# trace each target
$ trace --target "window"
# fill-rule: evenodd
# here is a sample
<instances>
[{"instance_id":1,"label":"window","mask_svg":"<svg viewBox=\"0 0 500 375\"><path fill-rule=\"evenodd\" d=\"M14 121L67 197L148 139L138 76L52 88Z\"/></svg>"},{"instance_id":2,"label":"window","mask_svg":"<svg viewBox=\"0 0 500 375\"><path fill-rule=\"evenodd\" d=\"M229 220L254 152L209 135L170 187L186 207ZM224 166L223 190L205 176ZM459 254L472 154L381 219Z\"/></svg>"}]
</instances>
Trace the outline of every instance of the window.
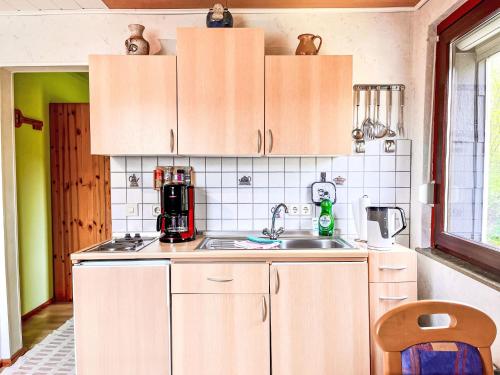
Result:
<instances>
[{"instance_id":1,"label":"window","mask_svg":"<svg viewBox=\"0 0 500 375\"><path fill-rule=\"evenodd\" d=\"M434 177L437 183L439 201L434 210L434 246L492 270L500 272L500 14L493 0L469 0L438 27L439 40L437 48L436 75L436 99L434 123Z\"/></svg>"}]
</instances>

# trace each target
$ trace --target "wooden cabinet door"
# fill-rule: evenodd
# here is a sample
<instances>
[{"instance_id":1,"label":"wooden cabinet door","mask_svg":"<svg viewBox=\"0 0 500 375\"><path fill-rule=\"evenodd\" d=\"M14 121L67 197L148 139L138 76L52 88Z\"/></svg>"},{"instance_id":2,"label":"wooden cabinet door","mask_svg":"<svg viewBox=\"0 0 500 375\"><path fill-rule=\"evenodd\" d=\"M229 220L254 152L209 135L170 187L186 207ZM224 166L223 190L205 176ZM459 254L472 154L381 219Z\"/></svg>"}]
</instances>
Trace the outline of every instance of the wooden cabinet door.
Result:
<instances>
[{"instance_id":1,"label":"wooden cabinet door","mask_svg":"<svg viewBox=\"0 0 500 375\"><path fill-rule=\"evenodd\" d=\"M90 98L91 150L92 154L118 155L122 154L133 155L154 155L176 153L177 114L176 61L176 56L90 56L89 66L90 78Z\"/></svg>"},{"instance_id":2,"label":"wooden cabinet door","mask_svg":"<svg viewBox=\"0 0 500 375\"><path fill-rule=\"evenodd\" d=\"M368 271L366 262L336 262L334 263L274 263L271 267L271 330L272 354L272 375L330 374L341 374L364 375L370 373L369 352L369 332Z\"/></svg>"},{"instance_id":3,"label":"wooden cabinet door","mask_svg":"<svg viewBox=\"0 0 500 375\"><path fill-rule=\"evenodd\" d=\"M351 153L352 107L352 56L266 56L265 101L265 122L266 126L265 145L265 152L269 155L334 155Z\"/></svg>"},{"instance_id":4,"label":"wooden cabinet door","mask_svg":"<svg viewBox=\"0 0 500 375\"><path fill-rule=\"evenodd\" d=\"M173 294L172 299L172 363L174 375L263 375L270 374L269 315L268 294Z\"/></svg>"},{"instance_id":5,"label":"wooden cabinet door","mask_svg":"<svg viewBox=\"0 0 500 375\"><path fill-rule=\"evenodd\" d=\"M76 366L78 375L93 375L97 374L116 375L156 374L161 375L170 375L169 297L169 270L167 262L157 261L128 261L126 262L93 262L88 265L76 265L73 270L74 282L74 299Z\"/></svg>"},{"instance_id":6,"label":"wooden cabinet door","mask_svg":"<svg viewBox=\"0 0 500 375\"><path fill-rule=\"evenodd\" d=\"M177 32L178 78L179 154L190 155L262 155L264 148L264 30L239 28L228 29L181 28Z\"/></svg>"}]
</instances>

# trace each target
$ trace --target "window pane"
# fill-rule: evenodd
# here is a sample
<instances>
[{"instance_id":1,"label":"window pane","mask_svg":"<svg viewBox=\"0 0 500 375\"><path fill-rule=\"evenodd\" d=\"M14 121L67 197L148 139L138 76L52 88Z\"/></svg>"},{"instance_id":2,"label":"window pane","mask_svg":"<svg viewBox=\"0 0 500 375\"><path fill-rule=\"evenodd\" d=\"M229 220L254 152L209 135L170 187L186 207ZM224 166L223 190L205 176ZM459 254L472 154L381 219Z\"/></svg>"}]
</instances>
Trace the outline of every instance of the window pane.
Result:
<instances>
[{"instance_id":1,"label":"window pane","mask_svg":"<svg viewBox=\"0 0 500 375\"><path fill-rule=\"evenodd\" d=\"M447 171L447 187L445 229L449 234L490 245L500 251L500 17L496 16L452 44L451 57L452 64L449 109Z\"/></svg>"}]
</instances>

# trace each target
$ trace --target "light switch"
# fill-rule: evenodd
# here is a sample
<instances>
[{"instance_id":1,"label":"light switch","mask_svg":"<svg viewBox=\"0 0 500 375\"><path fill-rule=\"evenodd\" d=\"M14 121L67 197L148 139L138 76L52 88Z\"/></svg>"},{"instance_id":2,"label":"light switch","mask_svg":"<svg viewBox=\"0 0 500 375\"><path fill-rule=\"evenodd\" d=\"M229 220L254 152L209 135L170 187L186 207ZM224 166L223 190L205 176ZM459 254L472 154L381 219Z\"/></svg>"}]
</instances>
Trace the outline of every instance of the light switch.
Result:
<instances>
[{"instance_id":1,"label":"light switch","mask_svg":"<svg viewBox=\"0 0 500 375\"><path fill-rule=\"evenodd\" d=\"M132 216L138 216L138 212L139 212L138 208L138 204L126 204L125 212L127 217Z\"/></svg>"}]
</instances>

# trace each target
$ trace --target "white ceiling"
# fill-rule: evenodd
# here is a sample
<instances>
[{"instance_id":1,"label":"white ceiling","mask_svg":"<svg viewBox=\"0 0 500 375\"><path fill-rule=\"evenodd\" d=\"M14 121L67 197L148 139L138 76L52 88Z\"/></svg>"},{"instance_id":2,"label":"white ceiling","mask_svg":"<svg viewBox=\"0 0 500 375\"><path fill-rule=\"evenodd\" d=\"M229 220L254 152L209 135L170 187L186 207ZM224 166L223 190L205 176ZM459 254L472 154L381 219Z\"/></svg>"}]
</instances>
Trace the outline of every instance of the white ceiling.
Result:
<instances>
[{"instance_id":1,"label":"white ceiling","mask_svg":"<svg viewBox=\"0 0 500 375\"><path fill-rule=\"evenodd\" d=\"M98 9L107 9L106 5L100 0L0 0L0 12L26 11L30 12L37 11L66 10Z\"/></svg>"}]
</instances>

